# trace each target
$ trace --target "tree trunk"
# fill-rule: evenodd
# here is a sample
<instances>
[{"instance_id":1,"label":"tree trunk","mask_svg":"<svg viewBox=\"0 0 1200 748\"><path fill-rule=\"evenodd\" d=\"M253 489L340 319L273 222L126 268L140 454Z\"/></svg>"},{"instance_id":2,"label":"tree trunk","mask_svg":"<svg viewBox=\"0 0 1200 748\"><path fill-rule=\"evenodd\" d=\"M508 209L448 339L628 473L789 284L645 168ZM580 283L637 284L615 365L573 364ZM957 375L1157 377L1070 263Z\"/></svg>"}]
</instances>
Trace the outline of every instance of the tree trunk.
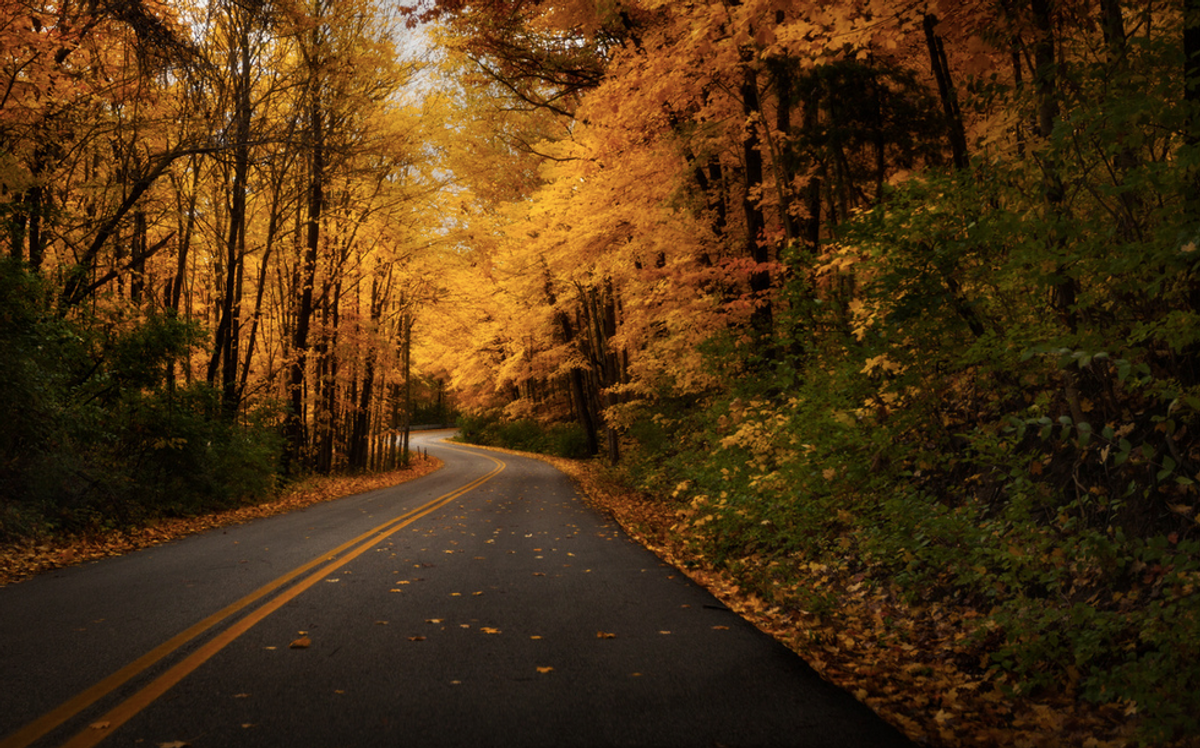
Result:
<instances>
[{"instance_id":1,"label":"tree trunk","mask_svg":"<svg viewBox=\"0 0 1200 748\"><path fill-rule=\"evenodd\" d=\"M764 267L770 258L769 249L764 241L765 219L759 200L754 196L760 194L764 179L764 167L758 128L762 113L758 87L757 73L754 66L754 51L745 47L741 52L741 72L740 91L746 123L742 143L745 176L742 195L742 204L746 227L746 254L758 264L749 277L750 291L755 300L751 320L753 331L760 341L770 340L774 316L768 295L771 285L771 273Z\"/></svg>"},{"instance_id":2,"label":"tree trunk","mask_svg":"<svg viewBox=\"0 0 1200 748\"><path fill-rule=\"evenodd\" d=\"M168 289L168 307L179 313L187 269L188 256L197 216L197 205L200 176L196 155L190 159L193 177L191 193L187 198L186 209L181 201L176 203L181 215L186 215L179 232L180 238L176 260L176 270ZM176 192L182 200L182 190L177 187Z\"/></svg>"},{"instance_id":3,"label":"tree trunk","mask_svg":"<svg viewBox=\"0 0 1200 748\"><path fill-rule=\"evenodd\" d=\"M1055 37L1051 0L1030 0L1034 18L1036 35L1034 46L1035 76L1035 93L1037 105L1037 135L1045 141L1050 140L1060 112L1055 47ZM1059 233L1065 198L1065 187L1052 144L1045 148L1040 160L1043 173L1043 194L1051 227L1051 251L1056 255L1060 253L1064 239ZM1052 304L1059 317L1070 333L1076 333L1080 324L1075 306L1078 295L1077 281L1069 275L1064 263L1056 259L1054 274L1056 279L1052 288ZM1075 370L1069 367L1064 370L1064 396L1076 424L1085 420L1080 401L1079 381Z\"/></svg>"},{"instance_id":4,"label":"tree trunk","mask_svg":"<svg viewBox=\"0 0 1200 748\"><path fill-rule=\"evenodd\" d=\"M208 372L210 382L214 381L218 369L221 375L222 404L227 415L235 415L239 407L237 381L239 357L238 345L240 332L241 283L246 231L246 195L249 172L250 154L251 97L250 44L248 21L239 18L237 49L231 56L231 71L234 82L234 95L235 139L233 151L233 176L230 198L229 229L226 244L225 285L221 310L221 317L216 336L216 348Z\"/></svg>"},{"instance_id":5,"label":"tree trunk","mask_svg":"<svg viewBox=\"0 0 1200 748\"><path fill-rule=\"evenodd\" d=\"M310 112L309 141L311 159L309 179L308 201L304 251L300 269L300 296L292 339L292 359L288 386L291 407L287 429L291 458L302 463L306 452L305 385L317 259L321 236L320 228L324 197L324 143L322 105L315 83L310 96Z\"/></svg>"},{"instance_id":6,"label":"tree trunk","mask_svg":"<svg viewBox=\"0 0 1200 748\"><path fill-rule=\"evenodd\" d=\"M936 15L926 14L923 19L923 26L930 62L936 81L952 152L953 162L957 170L965 170L969 164L969 159L963 120L942 39L936 34L936 27L939 21Z\"/></svg>"},{"instance_id":7,"label":"tree trunk","mask_svg":"<svg viewBox=\"0 0 1200 748\"><path fill-rule=\"evenodd\" d=\"M402 316L403 345L402 356L402 371L404 379L404 403L403 408L400 453L400 464L405 467L409 466L410 458L409 450L412 413L411 351L413 325L414 321L410 314L406 313Z\"/></svg>"},{"instance_id":8,"label":"tree trunk","mask_svg":"<svg viewBox=\"0 0 1200 748\"><path fill-rule=\"evenodd\" d=\"M42 223L45 210L45 191L39 183L29 188L27 195L28 205L28 259L29 265L35 272L39 271L43 260L44 250L42 236Z\"/></svg>"}]
</instances>

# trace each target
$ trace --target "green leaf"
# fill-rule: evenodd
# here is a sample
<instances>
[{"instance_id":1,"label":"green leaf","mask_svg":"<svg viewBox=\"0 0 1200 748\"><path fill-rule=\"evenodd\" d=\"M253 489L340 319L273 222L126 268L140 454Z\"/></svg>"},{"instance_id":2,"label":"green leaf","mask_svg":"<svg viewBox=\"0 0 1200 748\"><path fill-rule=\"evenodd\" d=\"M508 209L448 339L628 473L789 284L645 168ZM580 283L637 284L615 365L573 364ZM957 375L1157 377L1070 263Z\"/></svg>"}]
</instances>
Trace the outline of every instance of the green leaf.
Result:
<instances>
[{"instance_id":1,"label":"green leaf","mask_svg":"<svg viewBox=\"0 0 1200 748\"><path fill-rule=\"evenodd\" d=\"M1166 479L1174 471L1176 464L1174 460L1170 457L1164 457L1161 470L1157 474L1156 479L1160 482Z\"/></svg>"}]
</instances>

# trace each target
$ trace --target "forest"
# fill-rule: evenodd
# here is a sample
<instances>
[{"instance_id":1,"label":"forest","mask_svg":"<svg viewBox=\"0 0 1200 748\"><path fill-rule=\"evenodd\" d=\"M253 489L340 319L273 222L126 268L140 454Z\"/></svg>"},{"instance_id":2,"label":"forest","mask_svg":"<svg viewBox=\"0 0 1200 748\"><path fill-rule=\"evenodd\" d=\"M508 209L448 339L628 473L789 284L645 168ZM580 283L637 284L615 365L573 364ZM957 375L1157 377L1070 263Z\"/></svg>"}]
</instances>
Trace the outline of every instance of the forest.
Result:
<instances>
[{"instance_id":1,"label":"forest","mask_svg":"<svg viewBox=\"0 0 1200 748\"><path fill-rule=\"evenodd\" d=\"M1119 737L1152 745L1200 735L1200 514L1200 0L424 0L0 1L0 418L0 540L111 527L253 501L298 474L376 471L404 461L408 426L457 418L464 439L585 459L672 517L676 541L768 605L833 622L853 603L868 610L879 640L908 653L932 646L898 610L949 620L960 695L931 706L950 745L957 698L984 705L1033 695L1105 709Z\"/></svg>"}]
</instances>

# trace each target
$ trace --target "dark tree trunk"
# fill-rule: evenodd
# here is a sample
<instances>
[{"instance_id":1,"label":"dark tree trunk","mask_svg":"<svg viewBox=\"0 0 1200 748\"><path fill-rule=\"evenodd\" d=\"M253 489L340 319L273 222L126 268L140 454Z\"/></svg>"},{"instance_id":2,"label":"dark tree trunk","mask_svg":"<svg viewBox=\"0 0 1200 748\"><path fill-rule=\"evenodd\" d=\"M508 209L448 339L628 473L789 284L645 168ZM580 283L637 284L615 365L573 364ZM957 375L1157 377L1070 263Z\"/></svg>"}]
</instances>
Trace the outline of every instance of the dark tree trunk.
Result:
<instances>
[{"instance_id":1,"label":"dark tree trunk","mask_svg":"<svg viewBox=\"0 0 1200 748\"><path fill-rule=\"evenodd\" d=\"M960 170L966 169L969 163L969 159L963 120L955 89L953 83L943 42L936 32L938 18L932 14L926 14L923 19L923 25L930 62L936 80L952 152L952 156L955 167Z\"/></svg>"},{"instance_id":2,"label":"dark tree trunk","mask_svg":"<svg viewBox=\"0 0 1200 748\"><path fill-rule=\"evenodd\" d=\"M760 193L764 180L764 167L757 122L761 118L762 112L758 89L757 74L753 65L753 50L747 48L741 51L742 75L740 90L746 122L742 145L745 174L742 196L742 204L746 227L745 245L747 255L760 265L750 273L749 283L754 302L751 323L755 334L761 341L771 338L773 313L768 293L771 286L771 274L764 266L770 259L769 249L764 240L765 218L759 202L754 196Z\"/></svg>"},{"instance_id":3,"label":"dark tree trunk","mask_svg":"<svg viewBox=\"0 0 1200 748\"><path fill-rule=\"evenodd\" d=\"M292 359L289 378L289 397L291 408L287 428L291 458L302 463L306 450L305 385L317 260L321 235L320 228L324 198L324 166L323 119L319 94L315 90L311 93L309 138L311 153L305 243L299 278L300 292L292 338Z\"/></svg>"}]
</instances>

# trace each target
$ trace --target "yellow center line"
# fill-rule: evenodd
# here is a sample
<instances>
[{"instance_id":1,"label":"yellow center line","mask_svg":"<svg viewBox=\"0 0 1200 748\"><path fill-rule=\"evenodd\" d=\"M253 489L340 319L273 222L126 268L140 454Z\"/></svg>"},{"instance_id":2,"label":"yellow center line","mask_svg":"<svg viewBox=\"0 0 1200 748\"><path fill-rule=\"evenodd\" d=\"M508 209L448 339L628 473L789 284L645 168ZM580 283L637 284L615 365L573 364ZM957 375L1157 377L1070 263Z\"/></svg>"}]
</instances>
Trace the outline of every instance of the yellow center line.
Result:
<instances>
[{"instance_id":1,"label":"yellow center line","mask_svg":"<svg viewBox=\"0 0 1200 748\"><path fill-rule=\"evenodd\" d=\"M98 723L109 722L105 729L89 729L76 735L66 746L93 746L220 650L284 604L312 586L331 571L356 558L380 541L488 481L504 469L505 463L488 456L498 466L489 473L400 516L386 522L294 569L197 623L0 741L0 748L25 748L187 643L229 617L324 562L331 562L236 623L100 719ZM361 543L357 548L341 557L342 552Z\"/></svg>"}]
</instances>

